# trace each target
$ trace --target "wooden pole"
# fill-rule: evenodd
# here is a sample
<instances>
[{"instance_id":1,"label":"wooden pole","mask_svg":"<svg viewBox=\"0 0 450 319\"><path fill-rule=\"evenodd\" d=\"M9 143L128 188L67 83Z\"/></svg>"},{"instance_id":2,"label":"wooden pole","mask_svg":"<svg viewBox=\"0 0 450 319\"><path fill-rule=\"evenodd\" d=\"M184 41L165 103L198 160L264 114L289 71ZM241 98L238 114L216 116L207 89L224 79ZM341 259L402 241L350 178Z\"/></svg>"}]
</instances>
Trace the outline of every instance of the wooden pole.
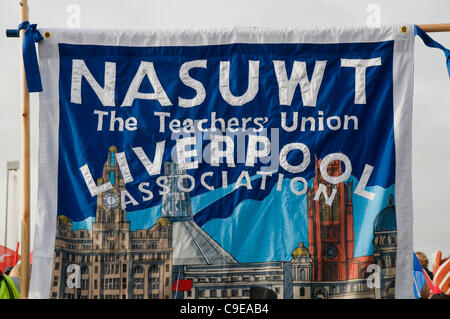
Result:
<instances>
[{"instance_id":1,"label":"wooden pole","mask_svg":"<svg viewBox=\"0 0 450 319\"><path fill-rule=\"evenodd\" d=\"M22 298L27 298L28 294L30 278L30 131L29 108L30 100L26 82L25 71L22 57L22 120L21 124L22 139L21 166L22 180L22 211L21 234L21 274L20 289ZM22 0L18 3L20 4L21 22L27 21L29 20L28 11L28 0ZM19 35L21 40L19 44L23 43L24 30L21 30ZM21 47L19 52L22 52Z\"/></svg>"},{"instance_id":2,"label":"wooden pole","mask_svg":"<svg viewBox=\"0 0 450 319\"><path fill-rule=\"evenodd\" d=\"M428 32L450 32L450 23L444 23L440 24L419 24L418 27L420 27L423 31Z\"/></svg>"},{"instance_id":3,"label":"wooden pole","mask_svg":"<svg viewBox=\"0 0 450 319\"><path fill-rule=\"evenodd\" d=\"M4 246L7 247L8 229L8 208L9 190L9 170L7 167L7 175L6 194L6 198L5 203L6 201L5 216L5 224L4 241Z\"/></svg>"}]
</instances>

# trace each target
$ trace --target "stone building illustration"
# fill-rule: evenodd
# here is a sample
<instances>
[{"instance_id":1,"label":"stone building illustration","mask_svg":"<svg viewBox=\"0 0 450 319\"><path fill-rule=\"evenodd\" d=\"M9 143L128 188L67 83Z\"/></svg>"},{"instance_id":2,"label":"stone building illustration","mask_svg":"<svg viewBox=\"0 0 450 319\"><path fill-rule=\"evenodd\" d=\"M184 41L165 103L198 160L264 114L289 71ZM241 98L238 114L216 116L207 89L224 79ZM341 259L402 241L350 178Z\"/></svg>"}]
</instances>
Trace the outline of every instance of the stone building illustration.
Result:
<instances>
[{"instance_id":1,"label":"stone building illustration","mask_svg":"<svg viewBox=\"0 0 450 319\"><path fill-rule=\"evenodd\" d=\"M354 234L353 225L352 182L336 184L336 197L331 206L326 205L323 194L316 202L314 195L318 188L319 183L326 185L328 195L332 193L332 186L321 177L319 167L321 161L316 159L315 166L316 172L313 187L308 189L307 195L308 219L308 233L309 247L307 247L301 241L293 251L291 261L275 261L260 263L242 263L223 265L183 266L182 278L192 281L192 288L180 294L179 298L195 299L200 298L248 298L250 288L257 286L271 289L276 293L278 298L292 299L333 298L393 298L395 293L394 287L396 248L396 239L395 208L392 196L389 205L379 213L374 222L374 256L354 257ZM375 263L380 266L381 295L367 284L368 266ZM342 175L341 163L337 161L330 164L328 174L332 176Z\"/></svg>"},{"instance_id":2,"label":"stone building illustration","mask_svg":"<svg viewBox=\"0 0 450 319\"><path fill-rule=\"evenodd\" d=\"M353 207L351 182L336 184L336 197L331 207L326 204L323 196L315 201L313 197L319 183L325 184L330 195L333 186L325 182L320 175L320 161L316 159L316 176L312 187L307 191L308 223L308 248L301 242L292 250L292 259L288 261L275 261L240 263L215 240L194 222L189 193L180 190L180 185L187 189L185 174L175 163L164 162L164 172L170 192L163 195L161 203L161 216L151 228L132 231L126 217L126 210L121 207L121 192L125 187L116 159L117 150L113 145L109 150L102 177L97 184L111 182L113 189L98 195L96 215L91 230L84 229L74 230L71 220L64 216L58 217L51 291L50 298L131 299L148 298L204 299L229 298L249 298L252 287L263 287L272 290L279 299L340 298L388 298L394 296L396 241L395 206L392 199L387 207L380 212L374 223L374 256L354 257ZM367 267L374 263L381 267L381 288L377 291L367 285ZM72 274L70 270L71 265L80 269L80 284L78 288L70 284ZM342 170L340 162L330 164L329 175L340 175Z\"/></svg>"},{"instance_id":3,"label":"stone building illustration","mask_svg":"<svg viewBox=\"0 0 450 319\"><path fill-rule=\"evenodd\" d=\"M395 272L397 243L397 229L395 209L393 202L393 195L390 196L388 206L381 211L375 220L374 225L374 254L375 263L381 268L381 283L380 292L382 298L392 298L395 293Z\"/></svg>"},{"instance_id":4,"label":"stone building illustration","mask_svg":"<svg viewBox=\"0 0 450 319\"><path fill-rule=\"evenodd\" d=\"M92 230L73 230L72 222L65 216L58 216L51 289L50 298L89 299L139 299L150 298L167 299L172 297L172 266L171 223L161 217L154 226L149 229L130 231L130 224L126 219L126 211L120 205L120 191L124 189L124 183L115 156L117 150L113 145L108 152L108 157L103 169L103 177L97 181L99 185L109 181L114 188L97 196L96 220L92 225ZM81 276L80 287L69 288L66 282L71 279L67 271L69 265L75 265L79 267Z\"/></svg>"}]
</instances>

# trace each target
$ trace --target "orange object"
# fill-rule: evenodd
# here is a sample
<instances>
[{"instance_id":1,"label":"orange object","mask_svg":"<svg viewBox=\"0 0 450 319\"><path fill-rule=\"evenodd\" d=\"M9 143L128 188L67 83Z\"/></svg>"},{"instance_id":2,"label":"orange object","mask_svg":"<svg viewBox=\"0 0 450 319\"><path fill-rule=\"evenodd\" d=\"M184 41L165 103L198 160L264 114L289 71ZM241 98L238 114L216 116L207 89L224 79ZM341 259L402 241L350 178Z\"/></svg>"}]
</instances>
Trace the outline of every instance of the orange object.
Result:
<instances>
[{"instance_id":1,"label":"orange object","mask_svg":"<svg viewBox=\"0 0 450 319\"><path fill-rule=\"evenodd\" d=\"M434 274L433 282L434 286L438 288L442 292L450 296L450 259L449 257L442 259L442 251L437 251L433 268L433 276Z\"/></svg>"}]
</instances>

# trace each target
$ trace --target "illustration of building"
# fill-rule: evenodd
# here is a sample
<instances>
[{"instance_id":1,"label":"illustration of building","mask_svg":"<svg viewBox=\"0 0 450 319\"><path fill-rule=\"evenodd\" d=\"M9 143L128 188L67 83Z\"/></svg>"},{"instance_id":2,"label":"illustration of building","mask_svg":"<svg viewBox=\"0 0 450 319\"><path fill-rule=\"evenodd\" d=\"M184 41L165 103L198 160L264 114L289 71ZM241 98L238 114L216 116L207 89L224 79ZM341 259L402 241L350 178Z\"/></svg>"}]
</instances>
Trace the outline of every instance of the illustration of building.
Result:
<instances>
[{"instance_id":1,"label":"illustration of building","mask_svg":"<svg viewBox=\"0 0 450 319\"><path fill-rule=\"evenodd\" d=\"M188 291L178 294L178 298L196 299L221 298L249 298L250 287L264 287L273 290L279 298L291 299L332 298L377 298L377 291L367 284L367 267L375 262L381 266L381 298L394 297L394 288L396 245L395 209L392 198L388 206L380 212L374 223L375 249L374 256L354 257L353 202L352 204L353 184L350 180L347 184L339 183L336 187L336 196L331 207L327 205L323 195L316 201L313 196L321 183L327 186L327 194L331 194L333 186L321 177L319 168L320 160L315 161L316 173L313 187L308 189L307 197L308 217L308 231L309 249L301 241L293 251L291 261L274 261L259 263L240 263L224 265L183 266L180 278L192 281L192 288ZM342 168L339 161L330 163L328 173L331 177L342 175Z\"/></svg>"},{"instance_id":2,"label":"illustration of building","mask_svg":"<svg viewBox=\"0 0 450 319\"><path fill-rule=\"evenodd\" d=\"M353 205L352 201L353 191L353 182L350 181L346 183L342 182L334 185L324 180L321 174L320 169L321 160L315 158L315 177L313 187L309 188L307 193L308 225L308 233L309 249L313 263L312 274L313 281L336 281L360 279L364 278L367 266L373 263L373 256L355 258L353 254L354 248ZM328 175L333 177L342 175L342 165L340 159L332 162L328 165ZM317 201L313 199L318 190L320 184L325 185L327 192L330 196L335 192L334 199L331 206L327 205L325 197L322 193Z\"/></svg>"},{"instance_id":3,"label":"illustration of building","mask_svg":"<svg viewBox=\"0 0 450 319\"><path fill-rule=\"evenodd\" d=\"M307 299L311 298L312 292L311 293L312 269L313 264L309 250L304 246L304 243L299 243L297 248L295 248L292 254L292 288L293 292L292 297L295 299Z\"/></svg>"},{"instance_id":4,"label":"illustration of building","mask_svg":"<svg viewBox=\"0 0 450 319\"><path fill-rule=\"evenodd\" d=\"M275 261L269 261L261 263L237 263L222 265L191 265L183 267L183 275L185 279L193 281L192 289L178 295L184 299L249 299L250 287L265 287L274 291L277 295L279 299L286 298L285 293L285 287L290 287L285 283L286 275L285 262Z\"/></svg>"},{"instance_id":5,"label":"illustration of building","mask_svg":"<svg viewBox=\"0 0 450 319\"><path fill-rule=\"evenodd\" d=\"M233 256L226 251L210 236L194 222L193 217L189 192L180 191L180 186L187 188L188 181L185 177L185 172L179 169L177 164L167 161L164 165L164 174L168 179L167 184L170 190L169 194L164 194L162 198L161 213L161 217L166 218L171 222L172 226L173 247L174 251L173 258L173 265L176 266L182 265L223 264L237 263Z\"/></svg>"},{"instance_id":6,"label":"illustration of building","mask_svg":"<svg viewBox=\"0 0 450 319\"><path fill-rule=\"evenodd\" d=\"M249 298L251 287L263 287L272 290L279 299L336 298L375 298L377 291L367 285L367 267L375 262L382 268L381 287L381 298L393 297L395 272L396 236L395 208L392 197L388 206L379 213L374 222L374 256L354 257L352 181L334 186L324 181L320 174L320 161L316 159L316 173L313 185L307 192L308 222L308 248L301 241L292 251L292 260L240 263L215 240L194 222L189 192L183 191L188 188L189 181L184 172L174 163L164 162L164 174L170 191L163 195L161 202L161 216L150 229L131 230L125 211L121 205L121 191L126 190L116 159L117 150L113 145L109 150L102 177L98 181L98 185L110 182L114 188L97 196L97 207L95 219L90 230L84 229L74 230L72 222L65 216L58 217L54 259L53 279L50 298L91 298L105 299L128 298L169 298L184 299ZM335 198L331 207L326 204L323 194L316 202L314 195L320 183L325 184L329 194L336 188ZM337 176L343 172L339 162L332 162L327 174ZM79 286L71 284L73 267L79 267L81 278ZM189 282L186 288L182 282Z\"/></svg>"},{"instance_id":7,"label":"illustration of building","mask_svg":"<svg viewBox=\"0 0 450 319\"><path fill-rule=\"evenodd\" d=\"M388 206L381 211L375 219L373 233L374 231L374 253L375 263L381 268L381 298L393 298L395 294L395 278L396 262L397 240L397 226L396 221L395 206L393 203L393 196L390 194Z\"/></svg>"},{"instance_id":8,"label":"illustration of building","mask_svg":"<svg viewBox=\"0 0 450 319\"><path fill-rule=\"evenodd\" d=\"M172 255L171 234L172 226L169 220L160 218L154 226L149 229L130 231L130 223L126 219L126 210L121 207L121 192L125 187L116 159L117 150L113 145L108 152L108 157L103 169L103 177L97 181L99 185L108 182L112 184L113 188L97 196L97 207L95 220L92 225L92 230L81 229L73 231L73 222L65 216L58 216L51 289L50 298L88 299L115 299L172 298ZM66 282L71 280L70 264L79 267L81 278L79 285L72 288Z\"/></svg>"}]
</instances>

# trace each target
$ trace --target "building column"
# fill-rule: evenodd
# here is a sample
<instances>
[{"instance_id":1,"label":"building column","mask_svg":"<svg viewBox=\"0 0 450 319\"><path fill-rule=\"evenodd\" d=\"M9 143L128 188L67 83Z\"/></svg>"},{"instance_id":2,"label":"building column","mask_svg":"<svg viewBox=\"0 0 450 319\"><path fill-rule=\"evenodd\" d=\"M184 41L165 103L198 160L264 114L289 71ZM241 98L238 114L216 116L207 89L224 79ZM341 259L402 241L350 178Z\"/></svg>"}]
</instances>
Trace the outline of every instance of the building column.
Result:
<instances>
[{"instance_id":1,"label":"building column","mask_svg":"<svg viewBox=\"0 0 450 319\"><path fill-rule=\"evenodd\" d=\"M144 269L144 299L148 299L149 297L149 292L148 294L149 289L149 285L151 288L149 281L149 273L150 269L148 264L144 264L146 265L143 265Z\"/></svg>"}]
</instances>

